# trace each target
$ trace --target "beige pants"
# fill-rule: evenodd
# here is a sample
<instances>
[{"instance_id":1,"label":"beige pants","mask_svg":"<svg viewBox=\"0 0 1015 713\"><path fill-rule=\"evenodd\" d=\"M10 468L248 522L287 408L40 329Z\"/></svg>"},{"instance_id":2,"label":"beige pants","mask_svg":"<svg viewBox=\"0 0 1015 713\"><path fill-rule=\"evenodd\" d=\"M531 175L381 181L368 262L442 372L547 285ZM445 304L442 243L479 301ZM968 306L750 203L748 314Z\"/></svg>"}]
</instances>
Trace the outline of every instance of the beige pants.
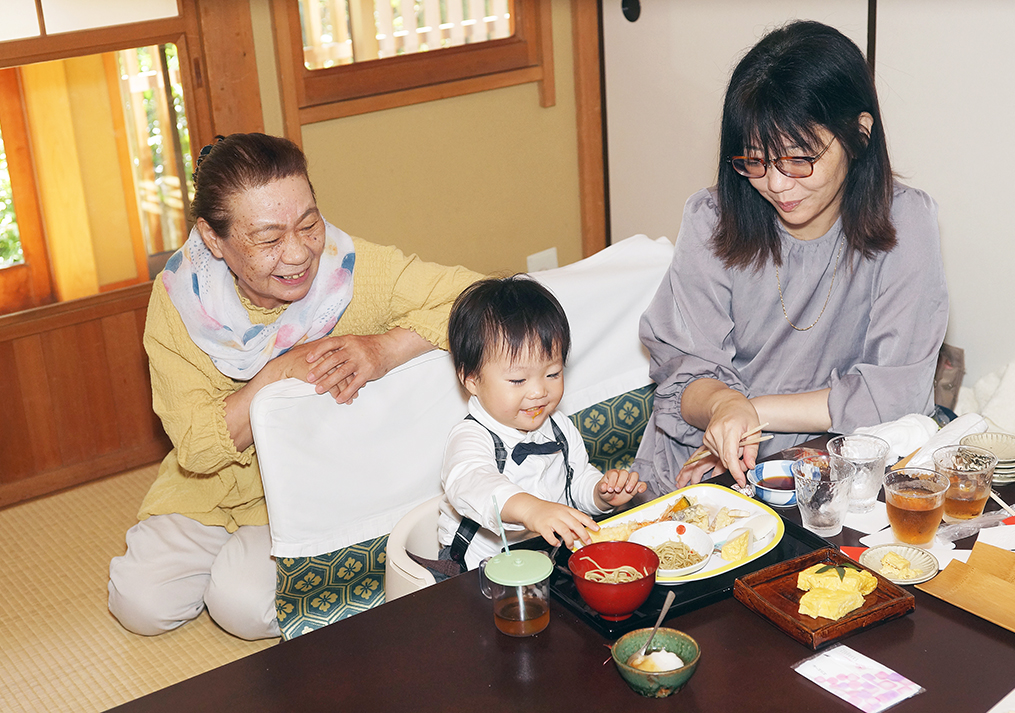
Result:
<instances>
[{"instance_id":1,"label":"beige pants","mask_svg":"<svg viewBox=\"0 0 1015 713\"><path fill-rule=\"evenodd\" d=\"M268 526L245 526L230 534L222 527L204 525L181 514L152 516L138 523L126 534L127 552L110 563L108 608L126 629L142 635L157 635L176 628L197 616L207 606L210 615L222 628L236 636L250 640L280 636L275 609L276 565L270 554L271 541Z\"/></svg>"}]
</instances>

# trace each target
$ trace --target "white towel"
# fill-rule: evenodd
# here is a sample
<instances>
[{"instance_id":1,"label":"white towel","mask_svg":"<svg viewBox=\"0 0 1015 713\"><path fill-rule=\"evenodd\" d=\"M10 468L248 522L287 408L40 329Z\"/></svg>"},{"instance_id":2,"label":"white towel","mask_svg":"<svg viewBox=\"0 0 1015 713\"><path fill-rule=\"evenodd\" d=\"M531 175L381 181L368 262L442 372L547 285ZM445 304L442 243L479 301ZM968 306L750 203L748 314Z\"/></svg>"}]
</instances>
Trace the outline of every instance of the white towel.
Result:
<instances>
[{"instance_id":1,"label":"white towel","mask_svg":"<svg viewBox=\"0 0 1015 713\"><path fill-rule=\"evenodd\" d=\"M992 427L988 430L1015 433L1015 360L997 371L982 377L971 387L964 387L960 389L958 401L955 408L957 414L980 413Z\"/></svg>"},{"instance_id":2,"label":"white towel","mask_svg":"<svg viewBox=\"0 0 1015 713\"><path fill-rule=\"evenodd\" d=\"M908 465L914 467L934 468L932 454L938 448L949 445L957 445L964 436L971 434L985 432L988 428L988 422L978 413L969 413L958 417L944 426L922 446L910 461Z\"/></svg>"},{"instance_id":3,"label":"white towel","mask_svg":"<svg viewBox=\"0 0 1015 713\"><path fill-rule=\"evenodd\" d=\"M887 441L890 447L890 456L887 460L890 464L908 455L924 445L939 429L937 422L925 415L913 413L896 420L869 427L857 428L856 433L878 436Z\"/></svg>"}]
</instances>

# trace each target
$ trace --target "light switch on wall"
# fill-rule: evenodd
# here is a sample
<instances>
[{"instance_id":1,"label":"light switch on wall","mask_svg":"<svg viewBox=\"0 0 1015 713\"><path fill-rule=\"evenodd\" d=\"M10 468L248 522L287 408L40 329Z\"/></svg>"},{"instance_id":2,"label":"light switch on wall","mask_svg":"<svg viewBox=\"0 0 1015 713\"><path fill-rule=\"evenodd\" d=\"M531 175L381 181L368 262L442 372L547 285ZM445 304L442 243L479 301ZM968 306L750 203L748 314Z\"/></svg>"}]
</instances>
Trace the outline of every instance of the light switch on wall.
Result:
<instances>
[{"instance_id":1,"label":"light switch on wall","mask_svg":"<svg viewBox=\"0 0 1015 713\"><path fill-rule=\"evenodd\" d=\"M527 256L527 272L531 273L558 267L557 249L555 247Z\"/></svg>"}]
</instances>

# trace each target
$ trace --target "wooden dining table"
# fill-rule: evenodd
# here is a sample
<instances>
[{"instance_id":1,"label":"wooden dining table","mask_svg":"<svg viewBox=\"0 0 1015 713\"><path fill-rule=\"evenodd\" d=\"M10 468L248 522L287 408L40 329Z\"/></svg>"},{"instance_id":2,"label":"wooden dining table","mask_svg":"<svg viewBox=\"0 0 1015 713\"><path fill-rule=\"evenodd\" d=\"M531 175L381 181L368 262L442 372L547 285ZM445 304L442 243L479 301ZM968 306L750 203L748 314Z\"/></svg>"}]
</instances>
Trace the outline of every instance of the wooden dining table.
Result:
<instances>
[{"instance_id":1,"label":"wooden dining table","mask_svg":"<svg viewBox=\"0 0 1015 713\"><path fill-rule=\"evenodd\" d=\"M527 638L508 637L494 627L491 602L481 594L475 570L270 648L115 708L122 713L187 713L241 711L245 713L343 711L465 711L485 713L504 711L614 712L675 710L686 713L830 712L859 710L797 673L793 666L816 653L732 598L732 584L709 603L669 617L665 625L688 633L699 643L701 654L697 671L684 688L665 700L643 698L627 687L610 659L611 638L595 630L583 617L558 601L551 602L551 619L545 631ZM840 642L922 686L925 691L891 708L892 713L985 713L1015 687L1015 634L909 585L916 607L907 615L852 634ZM826 541L832 546L857 545L862 533L847 529ZM800 524L796 508L778 510L786 522ZM1007 502L1015 500L1015 484L996 488ZM710 482L733 484L728 475ZM972 537L956 546L971 548Z\"/></svg>"}]
</instances>

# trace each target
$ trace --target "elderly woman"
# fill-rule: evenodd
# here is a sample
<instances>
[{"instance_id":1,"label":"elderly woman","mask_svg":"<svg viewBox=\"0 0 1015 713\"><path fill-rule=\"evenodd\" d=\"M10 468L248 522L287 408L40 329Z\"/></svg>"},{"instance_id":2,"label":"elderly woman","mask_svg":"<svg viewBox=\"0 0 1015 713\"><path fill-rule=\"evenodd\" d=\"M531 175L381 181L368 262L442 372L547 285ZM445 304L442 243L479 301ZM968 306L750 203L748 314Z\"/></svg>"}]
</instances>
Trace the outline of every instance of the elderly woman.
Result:
<instances>
[{"instance_id":1,"label":"elderly woman","mask_svg":"<svg viewBox=\"0 0 1015 713\"><path fill-rule=\"evenodd\" d=\"M207 148L198 164L193 212L196 224L185 246L172 256L153 287L144 337L151 368L154 407L174 445L139 511L140 522L127 532L127 553L110 564L109 608L128 630L151 636L179 627L207 607L212 618L226 630L247 640L279 635L274 602L276 571L271 555L268 519L250 425L249 406L254 395L266 385L292 376L315 384L319 393L329 392L339 403L350 403L364 385L411 358L436 347L445 349L448 312L456 296L479 276L464 269L442 267L350 236L326 222L318 209L303 153L291 141L259 134L234 134Z\"/></svg>"},{"instance_id":2,"label":"elderly woman","mask_svg":"<svg viewBox=\"0 0 1015 713\"><path fill-rule=\"evenodd\" d=\"M762 454L776 452L824 431L846 433L915 412L933 412L933 375L946 326L948 305L934 201L922 191L894 182L872 74L857 45L834 29L815 22L797 22L771 32L745 55L733 72L724 101L717 186L694 194L686 204L670 270L642 319L641 336L651 355L652 377L658 385L653 411L634 467L658 494L701 479L707 471L729 471L740 484L755 463L760 446L739 442L762 423L776 436L762 446ZM709 455L690 467L683 464L700 448Z\"/></svg>"}]
</instances>

